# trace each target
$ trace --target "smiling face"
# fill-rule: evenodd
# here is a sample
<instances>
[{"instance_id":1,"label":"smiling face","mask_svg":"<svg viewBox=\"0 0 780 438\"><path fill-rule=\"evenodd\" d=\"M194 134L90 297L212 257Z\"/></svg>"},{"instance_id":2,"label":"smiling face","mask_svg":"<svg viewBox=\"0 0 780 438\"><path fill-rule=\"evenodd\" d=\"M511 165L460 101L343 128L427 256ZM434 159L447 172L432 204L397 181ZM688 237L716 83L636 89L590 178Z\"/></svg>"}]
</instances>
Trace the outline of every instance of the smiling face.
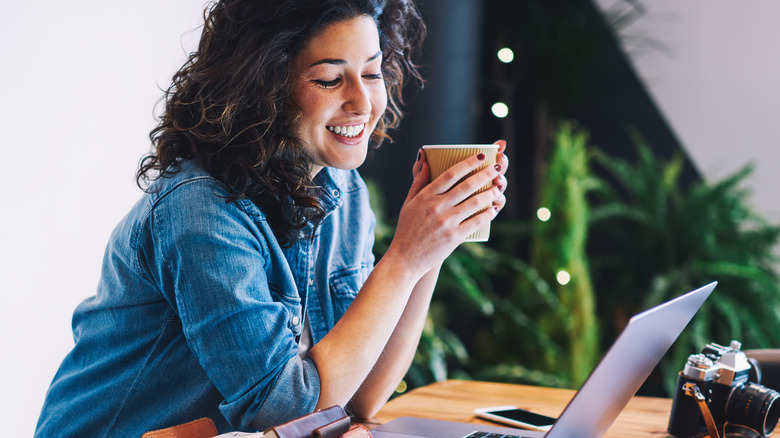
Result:
<instances>
[{"instance_id":1,"label":"smiling face","mask_svg":"<svg viewBox=\"0 0 780 438\"><path fill-rule=\"evenodd\" d=\"M382 74L382 60L377 27L373 19L366 16L361 16L338 22L327 27L308 42L294 60L292 98L302 112L294 128L313 160L312 178L324 167L347 169L357 168L365 160L370 137L387 106L387 94Z\"/></svg>"}]
</instances>

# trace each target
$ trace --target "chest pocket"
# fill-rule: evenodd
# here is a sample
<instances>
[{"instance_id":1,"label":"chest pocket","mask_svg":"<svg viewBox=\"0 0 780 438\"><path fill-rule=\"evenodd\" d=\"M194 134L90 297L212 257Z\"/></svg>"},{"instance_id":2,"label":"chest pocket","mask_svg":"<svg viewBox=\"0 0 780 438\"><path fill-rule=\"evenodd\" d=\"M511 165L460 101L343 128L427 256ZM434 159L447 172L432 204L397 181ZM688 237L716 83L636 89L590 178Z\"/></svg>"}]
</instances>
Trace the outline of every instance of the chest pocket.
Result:
<instances>
[{"instance_id":1,"label":"chest pocket","mask_svg":"<svg viewBox=\"0 0 780 438\"><path fill-rule=\"evenodd\" d=\"M368 277L369 271L368 266L362 265L361 266L347 269L333 273L329 281L329 285L333 300L335 316L335 321L338 321L352 302Z\"/></svg>"}]
</instances>

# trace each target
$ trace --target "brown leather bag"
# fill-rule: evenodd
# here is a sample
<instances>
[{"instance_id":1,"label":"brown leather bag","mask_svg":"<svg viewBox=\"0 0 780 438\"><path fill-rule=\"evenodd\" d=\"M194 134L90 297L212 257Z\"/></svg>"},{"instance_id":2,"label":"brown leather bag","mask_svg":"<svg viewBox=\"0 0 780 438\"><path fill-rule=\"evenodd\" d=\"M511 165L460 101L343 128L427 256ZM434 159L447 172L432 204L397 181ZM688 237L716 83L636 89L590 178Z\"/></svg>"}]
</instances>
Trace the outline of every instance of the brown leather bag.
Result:
<instances>
[{"instance_id":1,"label":"brown leather bag","mask_svg":"<svg viewBox=\"0 0 780 438\"><path fill-rule=\"evenodd\" d=\"M163 429L148 432L143 434L141 438L210 438L218 435L217 428L212 420L204 417L187 423Z\"/></svg>"},{"instance_id":2,"label":"brown leather bag","mask_svg":"<svg viewBox=\"0 0 780 438\"><path fill-rule=\"evenodd\" d=\"M264 438L371 438L370 432L365 426L358 424L351 424L351 419L340 406L333 406L293 420L266 430L263 434ZM212 438L219 434L212 420L208 418L202 418L187 423L163 429L148 432L142 435L142 438Z\"/></svg>"}]
</instances>

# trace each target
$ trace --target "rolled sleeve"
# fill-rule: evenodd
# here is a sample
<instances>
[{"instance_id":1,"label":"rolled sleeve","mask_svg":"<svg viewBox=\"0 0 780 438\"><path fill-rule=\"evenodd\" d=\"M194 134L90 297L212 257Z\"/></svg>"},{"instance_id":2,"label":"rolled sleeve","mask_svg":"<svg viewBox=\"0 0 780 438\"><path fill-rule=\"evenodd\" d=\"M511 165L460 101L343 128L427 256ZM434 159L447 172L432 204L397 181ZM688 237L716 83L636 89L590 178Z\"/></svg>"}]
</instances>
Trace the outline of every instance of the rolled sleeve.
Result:
<instances>
[{"instance_id":1,"label":"rolled sleeve","mask_svg":"<svg viewBox=\"0 0 780 438\"><path fill-rule=\"evenodd\" d=\"M302 360L296 355L288 361L279 374L276 384L273 384L263 403L255 409L246 410L242 408L252 401L240 399L233 403L223 403L220 407L221 412L228 418L236 418L242 423L249 423L256 430L263 431L274 426L315 411L320 391L320 381L317 369L313 362L309 359ZM259 412L251 419L247 413L251 411Z\"/></svg>"}]
</instances>

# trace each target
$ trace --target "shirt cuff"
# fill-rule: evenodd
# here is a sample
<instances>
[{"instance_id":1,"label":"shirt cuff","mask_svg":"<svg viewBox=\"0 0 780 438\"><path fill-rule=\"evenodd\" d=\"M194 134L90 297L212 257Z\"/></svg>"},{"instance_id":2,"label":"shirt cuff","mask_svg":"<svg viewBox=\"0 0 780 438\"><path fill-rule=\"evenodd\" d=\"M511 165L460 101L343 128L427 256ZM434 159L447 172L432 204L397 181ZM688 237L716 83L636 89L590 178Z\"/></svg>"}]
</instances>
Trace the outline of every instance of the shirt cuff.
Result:
<instances>
[{"instance_id":1,"label":"shirt cuff","mask_svg":"<svg viewBox=\"0 0 780 438\"><path fill-rule=\"evenodd\" d=\"M231 403L225 402L220 405L220 411L232 425L243 430L250 429L261 431L313 412L319 399L320 389L320 380L317 368L310 359L303 360L296 355L289 360L270 387L265 389L258 388ZM258 400L262 398L265 393L264 400Z\"/></svg>"}]
</instances>

